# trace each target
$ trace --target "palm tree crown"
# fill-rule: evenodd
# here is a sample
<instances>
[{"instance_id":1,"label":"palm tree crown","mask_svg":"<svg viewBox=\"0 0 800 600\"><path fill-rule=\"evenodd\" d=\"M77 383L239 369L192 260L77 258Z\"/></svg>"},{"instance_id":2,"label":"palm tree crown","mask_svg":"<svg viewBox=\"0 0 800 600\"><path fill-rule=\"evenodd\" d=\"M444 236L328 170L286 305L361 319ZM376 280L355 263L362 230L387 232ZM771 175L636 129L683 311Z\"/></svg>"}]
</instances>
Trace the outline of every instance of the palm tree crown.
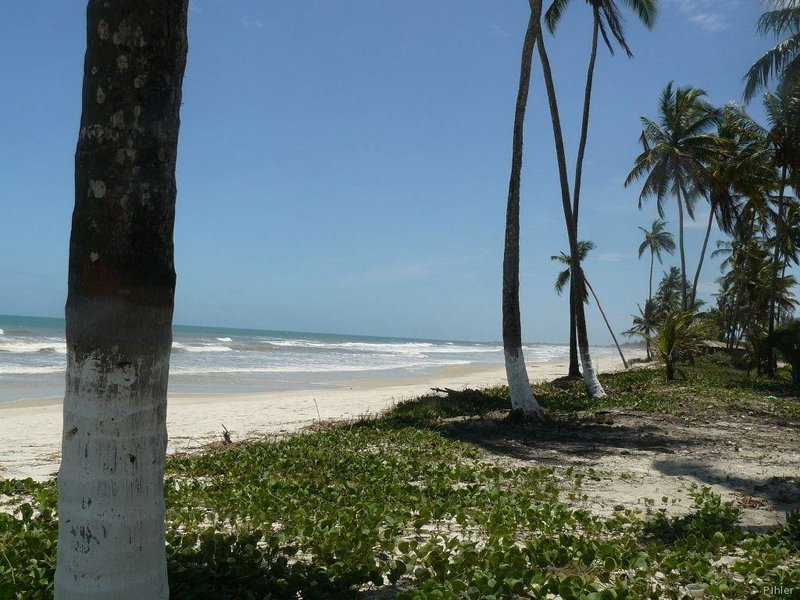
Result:
<instances>
[{"instance_id":1,"label":"palm tree crown","mask_svg":"<svg viewBox=\"0 0 800 600\"><path fill-rule=\"evenodd\" d=\"M666 230L666 222L660 218L653 221L650 231L641 227L638 228L644 233L645 238L638 248L638 255L640 259L648 249L654 257L658 259L659 263L663 263L662 256L662 252L666 252L672 254L676 248L672 234Z\"/></svg>"},{"instance_id":2,"label":"palm tree crown","mask_svg":"<svg viewBox=\"0 0 800 600\"><path fill-rule=\"evenodd\" d=\"M766 87L772 76L779 76L784 80L794 85L800 75L800 0L764 0L770 9L761 16L757 24L757 30L763 35L772 34L777 38L787 36L752 65L745 76L745 87L744 96L746 100L752 99L758 91Z\"/></svg>"},{"instance_id":3,"label":"palm tree crown","mask_svg":"<svg viewBox=\"0 0 800 600\"><path fill-rule=\"evenodd\" d=\"M624 18L621 13L617 0L585 0L593 9L597 25L605 43L611 53L614 54L614 46L611 40L612 37L626 53L630 57L632 53L625 38L624 25ZM619 3L624 4L634 12L639 19L648 29L653 27L657 14L657 0L619 0ZM545 22L550 32L554 33L562 17L565 10L572 0L554 0L545 14Z\"/></svg>"}]
</instances>

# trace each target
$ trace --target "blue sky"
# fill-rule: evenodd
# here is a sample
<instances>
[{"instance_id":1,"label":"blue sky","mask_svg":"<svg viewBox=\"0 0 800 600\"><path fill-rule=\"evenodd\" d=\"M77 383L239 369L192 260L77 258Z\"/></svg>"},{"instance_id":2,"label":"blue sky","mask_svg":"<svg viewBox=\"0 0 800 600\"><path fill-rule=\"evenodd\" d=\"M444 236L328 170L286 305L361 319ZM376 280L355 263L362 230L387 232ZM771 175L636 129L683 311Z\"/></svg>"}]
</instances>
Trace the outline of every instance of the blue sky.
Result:
<instances>
[{"instance_id":1,"label":"blue sky","mask_svg":"<svg viewBox=\"0 0 800 600\"><path fill-rule=\"evenodd\" d=\"M189 58L185 82L178 169L178 208L175 235L177 276L176 323L414 337L487 340L500 339L500 289L504 216L520 48L529 12L525 0L402 0L191 0ZM646 298L648 263L635 257L641 232L656 216L654 202L637 209L638 190L621 186L638 152L639 115L654 116L658 93L669 80L703 87L716 105L740 98L743 72L773 42L758 37L753 26L763 7L755 0L661 0L661 15L650 33L628 14L628 37L635 59L600 51L584 180L581 236L598 244L585 269L617 331L627 328L637 303ZM6 3L0 23L2 92L0 120L0 313L61 316L66 293L66 270L85 33L85 2L76 0ZM540 69L535 68L528 112L523 180L521 294L524 338L529 341L566 341L566 302L552 291L557 268L548 257L567 245ZM555 38L548 37L571 164L574 159L591 26L584 1L575 0ZM702 207L696 226L687 231L687 263L693 274L702 240ZM591 342L611 342L595 308L589 308ZM710 260L701 276L701 296L712 292L719 265ZM673 230L676 213L670 202L667 217Z\"/></svg>"}]
</instances>

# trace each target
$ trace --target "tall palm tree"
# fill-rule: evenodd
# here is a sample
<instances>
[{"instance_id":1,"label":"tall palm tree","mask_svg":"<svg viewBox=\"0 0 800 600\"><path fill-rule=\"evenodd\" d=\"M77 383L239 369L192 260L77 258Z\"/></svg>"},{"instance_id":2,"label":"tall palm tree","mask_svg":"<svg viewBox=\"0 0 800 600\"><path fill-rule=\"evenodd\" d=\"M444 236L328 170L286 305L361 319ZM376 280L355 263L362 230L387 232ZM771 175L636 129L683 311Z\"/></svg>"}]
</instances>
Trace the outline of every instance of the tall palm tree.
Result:
<instances>
[{"instance_id":1,"label":"tall palm tree","mask_svg":"<svg viewBox=\"0 0 800 600\"><path fill-rule=\"evenodd\" d=\"M780 173L776 214L774 220L774 228L775 234L772 267L772 281L770 286L769 315L767 338L771 338L775 324L776 304L775 300L783 245L783 240L785 236L788 198L786 192L787 185L791 185L796 193L800 186L800 87L783 80L778 84L775 94L766 94L764 103L769 123L767 138L773 150L773 165ZM770 356L767 373L774 376L774 362Z\"/></svg>"},{"instance_id":2,"label":"tall palm tree","mask_svg":"<svg viewBox=\"0 0 800 600\"><path fill-rule=\"evenodd\" d=\"M652 278L653 274L654 260L658 259L660 264L663 264L662 252L673 254L676 248L672 234L666 230L666 222L660 218L653 221L650 230L640 227L639 228L644 234L644 240L640 245L638 249L638 256L640 259L648 249L651 256L649 275L649 283L648 302L652 301Z\"/></svg>"},{"instance_id":3,"label":"tall palm tree","mask_svg":"<svg viewBox=\"0 0 800 600\"><path fill-rule=\"evenodd\" d=\"M688 87L675 88L671 81L660 95L658 123L641 116L643 131L640 137L644 151L636 158L634 166L625 182L626 187L636 180L645 178L639 201L639 208L647 197L656 197L659 216L664 216L664 202L669 194L675 196L678 207L679 243L682 283L682 306L685 311L690 306L687 290L684 232L684 208L691 219L694 215L694 204L698 196L706 190L708 185L705 165L716 150L716 139L710 132L718 120L718 112L704 100L706 93L698 88Z\"/></svg>"},{"instance_id":4,"label":"tall palm tree","mask_svg":"<svg viewBox=\"0 0 800 600\"><path fill-rule=\"evenodd\" d=\"M732 236L738 219L740 199L747 199L755 203L761 200L774 179L769 162L770 153L763 128L759 125L740 107L732 104L719 111L716 136L716 150L708 156L706 165L707 185L706 197L709 204L709 215L699 259L692 286L690 306L694 305L697 289L712 226L715 220L720 231Z\"/></svg>"},{"instance_id":5,"label":"tall palm tree","mask_svg":"<svg viewBox=\"0 0 800 600\"><path fill-rule=\"evenodd\" d=\"M609 322L596 293L584 274L584 280L585 288L583 292L582 302L588 303L588 299L587 290L593 297L600 313L614 342L619 354L625 368L629 368L628 362L625 358L614 332ZM558 262L566 266L566 268L560 272L556 280L555 287L556 292L561 295L567 284L571 283L571 261L569 255L562 252L557 255L551 256L551 260ZM589 241L581 241L579 244L579 257L582 262L591 250L595 248L594 242Z\"/></svg>"},{"instance_id":6,"label":"tall palm tree","mask_svg":"<svg viewBox=\"0 0 800 600\"><path fill-rule=\"evenodd\" d=\"M578 236L578 228L582 172L587 141L592 91L599 38L601 36L610 53L614 55L614 44L611 38L632 58L632 54L625 37L624 22L617 0L585 0L591 8L593 15L592 41L587 71L581 127L576 163L572 206L574 226ZM648 29L653 27L657 13L657 0L619 0L631 9ZM570 355L569 376L576 376L580 374L578 364L575 313L576 296L574 287L571 283L570 292ZM554 0L545 14L545 22L551 34L555 32L567 7L573 0Z\"/></svg>"},{"instance_id":7,"label":"tall palm tree","mask_svg":"<svg viewBox=\"0 0 800 600\"><path fill-rule=\"evenodd\" d=\"M584 305L580 300L584 283L584 274L581 266L577 233L573 216L563 137L555 88L550 64L545 45L544 37L540 35L537 43L549 105L557 159L562 205L568 237L572 274L572 285L578 288L571 295L571 303L574 307L578 349L587 393L592 397L604 397L606 394L599 380L591 359L585 316Z\"/></svg>"},{"instance_id":8,"label":"tall palm tree","mask_svg":"<svg viewBox=\"0 0 800 600\"><path fill-rule=\"evenodd\" d=\"M745 76L744 100L750 100L761 90L766 87L771 77L778 77L795 86L800 75L800 0L763 0L770 9L761 16L757 23L757 29L761 35L773 34L776 38L787 36L752 65Z\"/></svg>"},{"instance_id":9,"label":"tall palm tree","mask_svg":"<svg viewBox=\"0 0 800 600\"><path fill-rule=\"evenodd\" d=\"M187 0L89 0L87 11L87 47L84 65L81 124L75 157L75 204L72 221L66 310L67 368L61 463L58 480L59 526L54 596L59 599L110 598L168 598L164 524L163 474L167 442L166 401L175 282L172 239L176 196L175 172L182 84L187 52Z\"/></svg>"},{"instance_id":10,"label":"tall palm tree","mask_svg":"<svg viewBox=\"0 0 800 600\"><path fill-rule=\"evenodd\" d=\"M520 185L522 165L524 121L530 84L530 78L534 46L541 33L540 21L542 0L530 0L531 12L523 45L518 92L516 102L512 146L512 161L507 202L503 270L502 309L502 323L505 364L511 399L512 409L529 418L541 416L542 411L531 389L522 350L521 322L519 296L520 228L519 216L520 208Z\"/></svg>"}]
</instances>

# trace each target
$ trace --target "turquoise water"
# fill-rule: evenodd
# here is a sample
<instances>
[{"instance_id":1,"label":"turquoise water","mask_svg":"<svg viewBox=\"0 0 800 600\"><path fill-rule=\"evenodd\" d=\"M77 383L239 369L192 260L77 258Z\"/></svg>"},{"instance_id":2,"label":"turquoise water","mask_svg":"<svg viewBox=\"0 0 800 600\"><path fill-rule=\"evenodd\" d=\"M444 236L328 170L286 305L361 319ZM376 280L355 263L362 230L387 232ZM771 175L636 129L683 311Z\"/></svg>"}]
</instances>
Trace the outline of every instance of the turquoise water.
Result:
<instances>
[{"instance_id":1,"label":"turquoise water","mask_svg":"<svg viewBox=\"0 0 800 600\"><path fill-rule=\"evenodd\" d=\"M477 342L392 338L175 325L173 329L174 337L170 371L170 391L175 392L252 392L344 386L356 379L420 376L451 365L502 365L502 345L498 342ZM0 315L0 401L63 395L66 346L63 319ZM548 344L532 344L525 347L526 362L536 363L567 356L567 346ZM600 354L609 349L599 349Z\"/></svg>"}]
</instances>

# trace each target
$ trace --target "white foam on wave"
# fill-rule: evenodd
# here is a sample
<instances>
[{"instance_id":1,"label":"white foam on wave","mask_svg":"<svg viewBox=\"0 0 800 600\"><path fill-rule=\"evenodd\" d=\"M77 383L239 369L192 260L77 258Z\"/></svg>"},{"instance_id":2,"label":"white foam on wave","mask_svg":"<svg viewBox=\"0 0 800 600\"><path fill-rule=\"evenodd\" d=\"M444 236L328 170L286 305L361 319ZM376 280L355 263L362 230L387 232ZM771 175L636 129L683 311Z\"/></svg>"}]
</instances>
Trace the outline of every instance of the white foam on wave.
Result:
<instances>
[{"instance_id":1,"label":"white foam on wave","mask_svg":"<svg viewBox=\"0 0 800 600\"><path fill-rule=\"evenodd\" d=\"M451 361L446 363L433 364L425 362L421 362L402 364L380 365L283 365L266 367L242 367L232 366L228 367L206 366L202 367L186 366L170 366L170 373L177 375L220 374L253 373L321 373L352 372L383 371L411 368L420 368L441 366L470 364L469 361Z\"/></svg>"},{"instance_id":2,"label":"white foam on wave","mask_svg":"<svg viewBox=\"0 0 800 600\"><path fill-rule=\"evenodd\" d=\"M172 349L180 352L199 353L222 352L230 352L232 351L231 347L211 344L205 344L198 346L187 345L177 342L172 342Z\"/></svg>"},{"instance_id":3,"label":"white foam on wave","mask_svg":"<svg viewBox=\"0 0 800 600\"><path fill-rule=\"evenodd\" d=\"M5 340L0 341L0 353L6 352L11 353L52 353L67 354L67 349L65 341L57 338L52 339L34 340Z\"/></svg>"},{"instance_id":4,"label":"white foam on wave","mask_svg":"<svg viewBox=\"0 0 800 600\"><path fill-rule=\"evenodd\" d=\"M4 335L5 332L4 331L1 327L0 329L0 335Z\"/></svg>"},{"instance_id":5,"label":"white foam on wave","mask_svg":"<svg viewBox=\"0 0 800 600\"><path fill-rule=\"evenodd\" d=\"M35 366L13 365L0 364L0 375L29 375L42 374L65 373L65 366Z\"/></svg>"},{"instance_id":6,"label":"white foam on wave","mask_svg":"<svg viewBox=\"0 0 800 600\"><path fill-rule=\"evenodd\" d=\"M228 337L220 337L215 339L217 339L217 341L224 342L231 342L233 341L232 338Z\"/></svg>"}]
</instances>

